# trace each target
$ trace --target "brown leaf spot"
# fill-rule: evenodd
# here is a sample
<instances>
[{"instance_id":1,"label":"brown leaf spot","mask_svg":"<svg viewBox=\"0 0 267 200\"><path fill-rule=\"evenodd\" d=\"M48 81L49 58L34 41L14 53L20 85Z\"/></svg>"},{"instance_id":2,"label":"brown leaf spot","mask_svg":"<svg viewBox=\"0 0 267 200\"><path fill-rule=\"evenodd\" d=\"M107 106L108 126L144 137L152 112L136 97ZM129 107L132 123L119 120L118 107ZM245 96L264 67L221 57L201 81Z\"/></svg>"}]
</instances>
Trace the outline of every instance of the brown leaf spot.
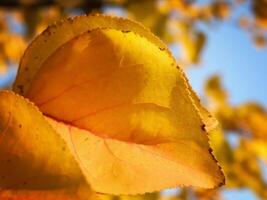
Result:
<instances>
[{"instance_id":1,"label":"brown leaf spot","mask_svg":"<svg viewBox=\"0 0 267 200\"><path fill-rule=\"evenodd\" d=\"M201 130L204 131L205 131L205 124L201 125Z\"/></svg>"}]
</instances>

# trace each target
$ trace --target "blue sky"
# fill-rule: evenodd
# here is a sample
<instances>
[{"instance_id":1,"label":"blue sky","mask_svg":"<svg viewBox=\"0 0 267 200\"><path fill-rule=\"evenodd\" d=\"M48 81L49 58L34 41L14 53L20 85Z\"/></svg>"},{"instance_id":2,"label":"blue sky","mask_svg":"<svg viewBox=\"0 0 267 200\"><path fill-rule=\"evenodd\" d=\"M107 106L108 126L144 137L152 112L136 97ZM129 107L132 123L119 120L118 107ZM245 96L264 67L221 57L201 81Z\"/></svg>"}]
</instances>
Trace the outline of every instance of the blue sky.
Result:
<instances>
[{"instance_id":1,"label":"blue sky","mask_svg":"<svg viewBox=\"0 0 267 200\"><path fill-rule=\"evenodd\" d=\"M248 33L245 32L232 24L225 23L208 31L208 43L206 46L202 55L202 61L200 65L189 69L187 72L188 77L193 87L199 94L203 94L203 82L209 77L214 74L218 74L221 75L224 86L229 92L231 103L237 104L248 101L257 101L266 106L267 106L267 54L266 49L262 50L256 49Z\"/></svg>"},{"instance_id":2,"label":"blue sky","mask_svg":"<svg viewBox=\"0 0 267 200\"><path fill-rule=\"evenodd\" d=\"M267 107L267 49L259 50L254 45L251 36L246 32L237 26L238 20L240 16L251 16L249 1L240 7L232 13L230 19L225 22L214 27L202 27L208 36L208 43L205 47L202 57L202 61L200 65L187 71L187 74L194 88L200 95L203 94L203 83L210 75L217 74L221 75L223 83L229 94L231 103L236 104L242 103L248 101L256 101ZM204 4L210 0L198 0L199 3Z\"/></svg>"}]
</instances>

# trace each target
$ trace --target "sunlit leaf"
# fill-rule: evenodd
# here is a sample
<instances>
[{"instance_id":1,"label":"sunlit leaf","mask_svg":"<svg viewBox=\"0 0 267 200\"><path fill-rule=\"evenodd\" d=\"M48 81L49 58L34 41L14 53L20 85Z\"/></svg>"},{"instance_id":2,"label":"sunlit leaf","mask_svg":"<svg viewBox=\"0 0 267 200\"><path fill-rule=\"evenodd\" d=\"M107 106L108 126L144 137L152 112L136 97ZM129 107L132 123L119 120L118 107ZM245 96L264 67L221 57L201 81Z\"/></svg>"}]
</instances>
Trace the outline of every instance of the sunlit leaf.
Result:
<instances>
[{"instance_id":1,"label":"sunlit leaf","mask_svg":"<svg viewBox=\"0 0 267 200\"><path fill-rule=\"evenodd\" d=\"M233 169L236 176L234 180L232 180L237 186L242 187L246 187L250 188L263 199L266 199L267 195L266 190L266 186L267 186L262 177L263 177L259 165L257 158L253 152L249 150L247 145L245 141L242 141L241 144L235 152L235 157L233 165Z\"/></svg>"},{"instance_id":2,"label":"sunlit leaf","mask_svg":"<svg viewBox=\"0 0 267 200\"><path fill-rule=\"evenodd\" d=\"M204 127L207 132L209 132L218 128L219 125L217 120L206 108L202 106L201 101L197 95L193 90L189 83L188 79L186 79L185 75L184 75L187 85L188 88L192 99L195 106L196 106L201 118L205 125L205 127ZM179 69L182 74L183 74L182 70L180 69Z\"/></svg>"},{"instance_id":3,"label":"sunlit leaf","mask_svg":"<svg viewBox=\"0 0 267 200\"><path fill-rule=\"evenodd\" d=\"M36 104L56 131L62 135L78 161L87 180L97 192L113 194L133 194L157 191L165 188L190 185L208 188L212 188L223 184L224 178L213 157L209 152L209 147L204 123L201 118L198 106L202 107L200 103L196 103L196 97L192 96L187 81L164 44L139 24L127 20L96 15L80 17L65 21L49 28L33 42L24 55L22 59L18 76L14 86L15 91L19 92Z\"/></svg>"},{"instance_id":4,"label":"sunlit leaf","mask_svg":"<svg viewBox=\"0 0 267 200\"><path fill-rule=\"evenodd\" d=\"M86 184L78 165L71 153L65 142L52 128L35 106L26 99L11 92L1 90L0 95L0 171L0 199L36 199L38 196L38 199L81 199L78 193L81 187L87 187L86 192L89 200L90 189Z\"/></svg>"},{"instance_id":5,"label":"sunlit leaf","mask_svg":"<svg viewBox=\"0 0 267 200\"><path fill-rule=\"evenodd\" d=\"M261 139L254 139L250 141L248 141L246 142L247 148L249 148L251 151L252 152L260 158L265 162L266 165L267 163L267 142Z\"/></svg>"},{"instance_id":6,"label":"sunlit leaf","mask_svg":"<svg viewBox=\"0 0 267 200\"><path fill-rule=\"evenodd\" d=\"M217 159L218 159L220 163L223 167L224 171L230 168L229 165L230 164L233 162L233 152L228 143L224 137L222 130L218 129L209 133L210 143L211 146L214 150L214 154L216 158Z\"/></svg>"},{"instance_id":7,"label":"sunlit leaf","mask_svg":"<svg viewBox=\"0 0 267 200\"><path fill-rule=\"evenodd\" d=\"M183 53L183 59L190 64L192 63L194 64L198 63L200 59L199 59L205 43L206 42L206 38L204 33L194 30L192 26L188 23L181 23L177 22L178 30L178 34L177 38L179 43L181 44Z\"/></svg>"},{"instance_id":8,"label":"sunlit leaf","mask_svg":"<svg viewBox=\"0 0 267 200\"><path fill-rule=\"evenodd\" d=\"M249 132L252 136L253 137L257 139L262 139L267 142L267 113L262 107L257 104L253 103L248 103L246 104L240 105L236 110L239 120L238 118L240 128L247 132Z\"/></svg>"},{"instance_id":9,"label":"sunlit leaf","mask_svg":"<svg viewBox=\"0 0 267 200\"><path fill-rule=\"evenodd\" d=\"M228 97L226 92L221 83L221 80L219 76L217 75L210 77L205 86L205 90L209 98L211 98L211 101L218 104L226 104L227 102L227 97Z\"/></svg>"}]
</instances>

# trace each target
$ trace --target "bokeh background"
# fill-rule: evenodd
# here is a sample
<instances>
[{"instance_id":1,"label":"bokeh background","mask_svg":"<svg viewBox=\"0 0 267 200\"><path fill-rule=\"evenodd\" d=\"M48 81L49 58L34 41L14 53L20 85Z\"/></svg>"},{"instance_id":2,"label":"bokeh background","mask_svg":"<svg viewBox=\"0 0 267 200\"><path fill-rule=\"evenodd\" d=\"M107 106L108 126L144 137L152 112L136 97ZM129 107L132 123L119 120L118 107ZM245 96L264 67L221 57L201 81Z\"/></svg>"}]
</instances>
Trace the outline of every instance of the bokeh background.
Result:
<instances>
[{"instance_id":1,"label":"bokeh background","mask_svg":"<svg viewBox=\"0 0 267 200\"><path fill-rule=\"evenodd\" d=\"M0 88L11 89L19 64L19 60L28 44L37 34L41 32L50 24L60 19L83 14L96 13L104 13L126 17L139 21L149 28L169 46L178 63L184 70L191 84L209 110L216 116L220 123L220 128L209 133L211 146L226 175L226 185L219 189L213 190L202 190L191 188L181 188L161 192L161 199L184 200L206 200L210 199L241 200L267 199L267 86L267 54L266 50L267 28L267 0L0 0ZM154 194L150 199L159 199Z\"/></svg>"}]
</instances>

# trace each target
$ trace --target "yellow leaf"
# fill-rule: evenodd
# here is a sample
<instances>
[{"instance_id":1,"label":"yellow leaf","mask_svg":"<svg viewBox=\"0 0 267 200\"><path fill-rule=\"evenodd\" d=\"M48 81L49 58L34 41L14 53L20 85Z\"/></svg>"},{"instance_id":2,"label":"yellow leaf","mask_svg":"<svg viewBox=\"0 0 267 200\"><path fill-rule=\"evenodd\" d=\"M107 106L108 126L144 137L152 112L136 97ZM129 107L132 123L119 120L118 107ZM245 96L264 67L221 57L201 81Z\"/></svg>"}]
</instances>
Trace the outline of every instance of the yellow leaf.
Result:
<instances>
[{"instance_id":1,"label":"yellow leaf","mask_svg":"<svg viewBox=\"0 0 267 200\"><path fill-rule=\"evenodd\" d=\"M266 184L263 179L263 175L260 169L258 161L253 151L252 152L247 144L246 140L241 140L240 145L234 152L235 156L233 166L232 168L234 172L235 176L233 180L230 181L238 185L236 186L242 187L246 187L250 188L263 199L266 199L267 195L266 188Z\"/></svg>"},{"instance_id":2,"label":"yellow leaf","mask_svg":"<svg viewBox=\"0 0 267 200\"><path fill-rule=\"evenodd\" d=\"M236 108L236 112L239 120L239 128L250 133L253 137L257 139L261 139L265 141L267 141L267 114L265 110L260 106L258 104L252 103L246 103Z\"/></svg>"},{"instance_id":3,"label":"yellow leaf","mask_svg":"<svg viewBox=\"0 0 267 200\"><path fill-rule=\"evenodd\" d=\"M199 62L199 59L205 43L206 42L206 38L204 34L204 33L194 30L190 24L186 23L177 23L176 21L176 25L178 26L178 34L177 39L178 37L178 42L181 44L183 52L183 59L188 63L193 63L195 64Z\"/></svg>"},{"instance_id":4,"label":"yellow leaf","mask_svg":"<svg viewBox=\"0 0 267 200\"><path fill-rule=\"evenodd\" d=\"M216 162L210 153L205 128L201 118L200 103L196 103L196 97L192 96L187 82L183 74L177 67L174 59L162 42L139 24L123 19L98 15L81 17L65 21L49 28L31 44L22 59L18 76L14 86L15 90L29 99L37 105L57 132L62 135L78 161L87 180L95 191L103 193L116 194L134 194L157 191L166 188L191 185L208 188L212 188L223 184L224 178Z\"/></svg>"},{"instance_id":5,"label":"yellow leaf","mask_svg":"<svg viewBox=\"0 0 267 200\"><path fill-rule=\"evenodd\" d=\"M254 139L250 141L247 141L246 146L247 144L247 148L251 149L252 153L253 152L267 164L267 142L263 140L259 139Z\"/></svg>"},{"instance_id":6,"label":"yellow leaf","mask_svg":"<svg viewBox=\"0 0 267 200\"><path fill-rule=\"evenodd\" d=\"M187 86L188 88L191 96L193 100L194 105L196 106L202 120L205 125L205 130L208 132L215 130L218 128L219 124L216 118L213 116L211 114L206 108L201 105L201 102L196 93L194 92L187 79L186 78ZM182 74L182 71L181 72Z\"/></svg>"},{"instance_id":7,"label":"yellow leaf","mask_svg":"<svg viewBox=\"0 0 267 200\"><path fill-rule=\"evenodd\" d=\"M168 17L167 15L160 11L159 7L155 1L153 0L148 0L144 1L135 1L129 2L127 6L127 10L129 14L132 18L137 20L141 22L147 27L150 28L151 31L162 39L165 36L167 27L166 25Z\"/></svg>"},{"instance_id":8,"label":"yellow leaf","mask_svg":"<svg viewBox=\"0 0 267 200\"><path fill-rule=\"evenodd\" d=\"M131 31L145 38L166 53L167 52L171 57L171 54L166 46L159 38L155 36L147 29L139 23L121 18L102 15L90 15L88 16L80 16L74 19L70 18L62 22L58 22L53 25L49 27L38 37L34 40L28 48L20 63L18 74L15 82L13 86L13 90L18 93L24 95L30 84L35 75L41 66L42 63L55 51L62 45L71 39L87 31L96 29L97 28L101 29L110 28L120 30L123 32ZM195 105L199 111L206 125L206 129L208 127L211 129L217 126L217 122L215 118L211 117L209 112L202 106L199 99L188 82L182 70L177 66L178 69L182 75L182 78L185 79L188 90L189 88L190 95Z\"/></svg>"},{"instance_id":9,"label":"yellow leaf","mask_svg":"<svg viewBox=\"0 0 267 200\"><path fill-rule=\"evenodd\" d=\"M85 185L85 181L77 163L72 155L63 139L55 132L35 106L24 98L8 91L0 91L0 180L0 199L36 199L40 195L45 199L65 199L66 195L70 197L66 199L79 199L76 193L81 185ZM87 188L87 192L91 190Z\"/></svg>"},{"instance_id":10,"label":"yellow leaf","mask_svg":"<svg viewBox=\"0 0 267 200\"><path fill-rule=\"evenodd\" d=\"M219 76L217 75L213 76L206 82L205 89L208 97L211 99L212 103L220 105L227 104L227 94L225 90L221 84L221 81Z\"/></svg>"},{"instance_id":11,"label":"yellow leaf","mask_svg":"<svg viewBox=\"0 0 267 200\"><path fill-rule=\"evenodd\" d=\"M230 146L227 141L224 137L224 135L221 129L216 129L218 130L211 131L209 134L211 148L214 149L214 154L216 158L220 163L225 171L226 171L230 168L231 171L231 167L228 166L234 161L233 155L233 151L232 151ZM227 177L227 172L226 175Z\"/></svg>"}]
</instances>

